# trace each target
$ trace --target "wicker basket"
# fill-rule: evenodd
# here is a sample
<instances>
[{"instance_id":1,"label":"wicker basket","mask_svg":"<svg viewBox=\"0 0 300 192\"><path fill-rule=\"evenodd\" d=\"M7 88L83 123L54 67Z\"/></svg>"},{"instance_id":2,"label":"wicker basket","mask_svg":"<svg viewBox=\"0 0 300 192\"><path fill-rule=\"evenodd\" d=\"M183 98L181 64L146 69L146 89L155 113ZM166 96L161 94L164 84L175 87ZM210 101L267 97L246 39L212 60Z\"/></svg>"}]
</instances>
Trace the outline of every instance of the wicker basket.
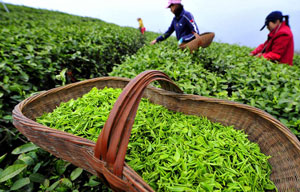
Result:
<instances>
[{"instance_id":1,"label":"wicker basket","mask_svg":"<svg viewBox=\"0 0 300 192\"><path fill-rule=\"evenodd\" d=\"M263 153L272 157L269 161L272 166L272 170L271 179L280 191L300 191L300 143L294 135L284 125L267 113L259 109L250 106L229 101L193 95L182 94L179 88L164 74L158 71L145 71L130 81L129 79L114 77L104 77L87 80L52 89L31 97L23 101L16 106L13 112L13 122L20 132L26 136L31 141L54 155L88 171L93 174L97 175L110 187L116 191L153 191L149 185L133 170L124 162L127 146L129 140L131 129L141 97L146 97L153 103L162 105L171 110L181 112L192 115L204 116L214 122L219 122L226 126L233 125L237 129L244 129L249 136L249 140L258 143ZM46 112L52 112L61 102L65 102L71 99L75 99L90 91L94 87L101 89L105 87L119 88L123 88L123 91L115 104L105 125L96 143L86 139L61 131L50 128L35 122L35 118L40 116ZM163 89L156 88L148 84L154 80L158 80Z\"/></svg>"},{"instance_id":2,"label":"wicker basket","mask_svg":"<svg viewBox=\"0 0 300 192\"><path fill-rule=\"evenodd\" d=\"M189 42L180 44L179 48L180 47L182 49L189 48L190 50L190 52L192 52L196 50L200 47L205 48L209 46L212 42L214 38L215 34L212 32L207 32L199 35L197 34L195 34L195 39Z\"/></svg>"}]
</instances>

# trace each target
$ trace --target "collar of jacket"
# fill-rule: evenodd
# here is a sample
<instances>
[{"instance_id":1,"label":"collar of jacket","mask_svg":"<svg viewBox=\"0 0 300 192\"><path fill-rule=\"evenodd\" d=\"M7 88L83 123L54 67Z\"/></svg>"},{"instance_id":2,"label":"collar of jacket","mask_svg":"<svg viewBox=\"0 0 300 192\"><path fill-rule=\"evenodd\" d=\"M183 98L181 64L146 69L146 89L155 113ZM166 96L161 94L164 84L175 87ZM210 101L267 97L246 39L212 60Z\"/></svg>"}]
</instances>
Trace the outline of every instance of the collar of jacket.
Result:
<instances>
[{"instance_id":1,"label":"collar of jacket","mask_svg":"<svg viewBox=\"0 0 300 192\"><path fill-rule=\"evenodd\" d=\"M184 8L182 8L182 10L178 17L177 16L173 17L176 18L178 20L183 16L185 12Z\"/></svg>"},{"instance_id":2,"label":"collar of jacket","mask_svg":"<svg viewBox=\"0 0 300 192\"><path fill-rule=\"evenodd\" d=\"M286 26L286 22L284 21L280 24L269 33L268 36L269 39L274 37L275 34L284 26Z\"/></svg>"}]
</instances>

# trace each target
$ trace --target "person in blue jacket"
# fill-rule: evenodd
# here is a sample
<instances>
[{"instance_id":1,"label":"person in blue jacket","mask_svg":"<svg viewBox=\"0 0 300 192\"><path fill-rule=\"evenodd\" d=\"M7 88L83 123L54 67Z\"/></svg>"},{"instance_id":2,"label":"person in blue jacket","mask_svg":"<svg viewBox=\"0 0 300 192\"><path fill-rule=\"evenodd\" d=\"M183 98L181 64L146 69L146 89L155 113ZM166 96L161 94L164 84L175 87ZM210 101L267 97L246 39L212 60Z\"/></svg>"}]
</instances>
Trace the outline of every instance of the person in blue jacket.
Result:
<instances>
[{"instance_id":1,"label":"person in blue jacket","mask_svg":"<svg viewBox=\"0 0 300 192\"><path fill-rule=\"evenodd\" d=\"M168 6L165 8L170 8L172 13L175 15L169 28L165 33L154 40L150 43L153 44L162 41L166 39L175 31L176 31L176 36L178 41L178 45L183 44L181 43L186 43L194 39L195 39L195 33L199 34L198 26L197 25L192 14L184 9L182 3L181 5L181 0L169 0L168 2Z\"/></svg>"}]
</instances>

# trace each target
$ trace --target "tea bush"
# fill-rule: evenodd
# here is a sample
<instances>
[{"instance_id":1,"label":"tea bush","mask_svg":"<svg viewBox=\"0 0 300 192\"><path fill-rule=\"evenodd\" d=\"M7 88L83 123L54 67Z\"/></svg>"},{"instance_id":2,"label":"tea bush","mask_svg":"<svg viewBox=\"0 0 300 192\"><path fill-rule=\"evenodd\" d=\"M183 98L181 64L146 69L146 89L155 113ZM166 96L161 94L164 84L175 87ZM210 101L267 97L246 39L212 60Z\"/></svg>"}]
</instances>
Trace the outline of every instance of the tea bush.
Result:
<instances>
[{"instance_id":1,"label":"tea bush","mask_svg":"<svg viewBox=\"0 0 300 192\"><path fill-rule=\"evenodd\" d=\"M0 88L0 145L5 147L0 147L0 172L9 169L9 173L3 172L13 178L5 177L6 181L0 182L0 190L18 190L37 191L41 187L51 187L56 190L65 191L70 189L70 182L73 190L90 191L97 185L99 189L99 182L93 177L89 178L85 172L80 175L86 175L75 181L69 177L74 167L66 166L64 174L59 174L53 169L55 162L60 161L47 153L43 156L38 148L16 155L10 152L28 142L23 136L19 134L11 123L11 111L15 105L30 95L42 90L47 90L57 86L89 78L105 76L111 71L113 66L122 63L124 56L133 54L144 45L147 37L141 35L137 28L122 27L104 22L98 19L75 16L63 13L6 4L10 13L4 11L2 6L0 6ZM38 182L34 179L37 174L42 178ZM64 186L65 182L69 187ZM19 172L18 176L14 175Z\"/></svg>"},{"instance_id":2,"label":"tea bush","mask_svg":"<svg viewBox=\"0 0 300 192\"><path fill-rule=\"evenodd\" d=\"M250 48L237 45L231 45L223 43L212 43L211 46L205 49L200 49L191 55L187 50L182 51L177 48L175 39L170 40L150 46L146 46L141 49L134 55L127 57L123 64L115 67L109 75L132 78L143 71L151 69L161 70L167 74L183 89L185 93L226 99L254 106L266 111L282 122L288 127L300 138L300 114L298 113L300 108L300 75L299 56L295 55L294 62L294 66L283 64L274 63L263 58L249 56Z\"/></svg>"}]
</instances>

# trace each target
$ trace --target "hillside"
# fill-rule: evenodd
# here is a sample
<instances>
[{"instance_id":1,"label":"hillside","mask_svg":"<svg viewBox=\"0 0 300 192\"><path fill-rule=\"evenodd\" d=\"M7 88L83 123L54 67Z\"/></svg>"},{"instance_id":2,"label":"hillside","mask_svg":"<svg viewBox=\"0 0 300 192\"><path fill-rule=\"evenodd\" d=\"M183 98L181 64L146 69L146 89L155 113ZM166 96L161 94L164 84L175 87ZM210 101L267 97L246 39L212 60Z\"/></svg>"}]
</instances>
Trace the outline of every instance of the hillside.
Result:
<instances>
[{"instance_id":1,"label":"hillside","mask_svg":"<svg viewBox=\"0 0 300 192\"><path fill-rule=\"evenodd\" d=\"M0 109L0 145L5 147L0 148L0 192L12 189L24 191L43 191L52 189L58 191L105 191L109 190L96 177L64 161L57 159L48 153L36 147L17 131L12 124L11 111L16 104L33 94L59 86L91 78L105 76L116 76L132 78L145 70L154 69L165 72L186 93L230 100L250 105L266 111L286 125L296 136L300 139L300 78L300 55L294 55L294 66L290 66L271 62L264 59L249 56L250 48L241 46L215 42L208 48L199 50L191 54L187 50L183 51L178 49L176 40L173 36L166 41L150 46L149 42L160 34L147 32L144 37L136 28L122 27L92 18L76 16L58 12L11 5L7 4L11 13L7 13L0 7ZM14 168L9 177L1 180L1 172L16 164L21 165Z\"/></svg>"},{"instance_id":2,"label":"hillside","mask_svg":"<svg viewBox=\"0 0 300 192\"><path fill-rule=\"evenodd\" d=\"M10 11L9 13L5 12L2 6L0 6L0 78L0 145L5 147L0 147L0 171L10 166L17 161L23 160L29 166L18 176L4 182L0 178L0 191L10 189L15 182L21 190L37 191L42 185L44 189L52 186L58 190L69 189L63 184L57 186L60 179L79 169L55 158L42 150L35 147L29 147L26 154L11 152L16 148L28 142L14 127L11 123L12 119L11 113L15 105L30 95L43 90L47 90L55 87L89 78L105 76L111 71L113 66L120 64L124 60L124 56L133 54L144 45L145 38L141 36L138 30L133 28L121 27L92 18L80 17L58 12L6 4ZM84 172L72 185L74 190L78 188L81 192L86 190L91 191L95 185L99 190L99 181ZM69 184L70 180L66 178L64 181ZM38 180L31 178L39 178Z\"/></svg>"}]
</instances>

